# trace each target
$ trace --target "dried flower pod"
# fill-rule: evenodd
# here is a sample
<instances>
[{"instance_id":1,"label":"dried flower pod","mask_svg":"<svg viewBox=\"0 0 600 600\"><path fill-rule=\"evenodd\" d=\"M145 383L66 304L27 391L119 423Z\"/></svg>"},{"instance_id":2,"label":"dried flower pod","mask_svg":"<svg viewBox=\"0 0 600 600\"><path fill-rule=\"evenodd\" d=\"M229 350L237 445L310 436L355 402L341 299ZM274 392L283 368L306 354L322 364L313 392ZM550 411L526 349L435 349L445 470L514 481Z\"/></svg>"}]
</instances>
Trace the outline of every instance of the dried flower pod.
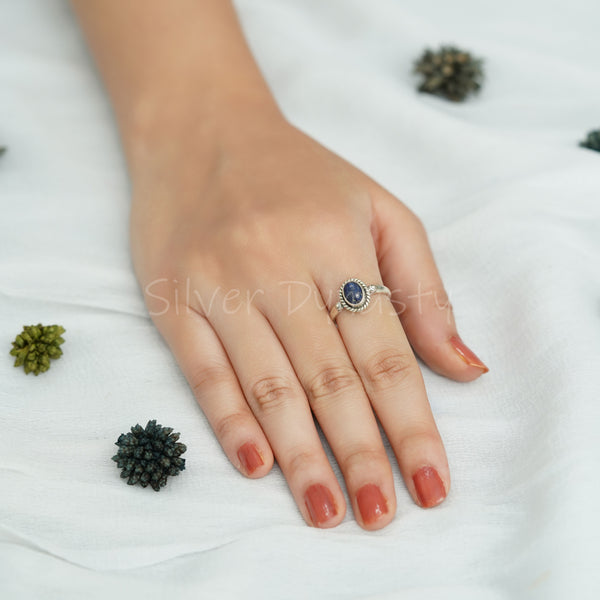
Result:
<instances>
[{"instance_id":1,"label":"dried flower pod","mask_svg":"<svg viewBox=\"0 0 600 600\"><path fill-rule=\"evenodd\" d=\"M156 492L166 485L168 476L175 476L185 469L185 459L179 458L187 449L184 444L177 442L180 433L172 433L173 429L156 424L156 420L150 420L144 429L138 424L132 427L129 433L120 435L116 444L119 448L118 452L112 459L122 471L120 476L130 485L140 484L144 488L150 485Z\"/></svg>"},{"instance_id":2,"label":"dried flower pod","mask_svg":"<svg viewBox=\"0 0 600 600\"><path fill-rule=\"evenodd\" d=\"M590 131L587 135L587 138L579 143L580 146L586 148L600 152L600 129Z\"/></svg>"},{"instance_id":3,"label":"dried flower pod","mask_svg":"<svg viewBox=\"0 0 600 600\"><path fill-rule=\"evenodd\" d=\"M16 358L14 363L15 367L23 366L26 374L33 372L36 376L41 372L47 371L50 367L50 359L57 359L63 354L60 346L65 340L60 336L66 331L62 326L56 325L44 326L40 323L36 325L24 326L23 330L12 343L13 347L9 353Z\"/></svg>"},{"instance_id":4,"label":"dried flower pod","mask_svg":"<svg viewBox=\"0 0 600 600\"><path fill-rule=\"evenodd\" d=\"M427 48L414 65L414 72L423 75L424 79L420 86L419 91L441 96L453 101L463 101L468 95L479 91L483 80L482 59L473 58L470 53L461 50L453 46L441 46L437 52Z\"/></svg>"},{"instance_id":5,"label":"dried flower pod","mask_svg":"<svg viewBox=\"0 0 600 600\"><path fill-rule=\"evenodd\" d=\"M3 146L0 146L0 156L6 152L7 148Z\"/></svg>"}]
</instances>

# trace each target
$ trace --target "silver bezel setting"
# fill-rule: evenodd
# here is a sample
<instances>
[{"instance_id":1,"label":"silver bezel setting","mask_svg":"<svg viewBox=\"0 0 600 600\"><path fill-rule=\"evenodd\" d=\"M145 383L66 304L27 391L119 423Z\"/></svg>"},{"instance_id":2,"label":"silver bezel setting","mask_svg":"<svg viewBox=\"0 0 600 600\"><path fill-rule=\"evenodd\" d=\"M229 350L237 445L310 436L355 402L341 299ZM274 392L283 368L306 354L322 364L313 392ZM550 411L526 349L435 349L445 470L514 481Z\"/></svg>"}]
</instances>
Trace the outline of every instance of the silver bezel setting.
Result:
<instances>
[{"instance_id":1,"label":"silver bezel setting","mask_svg":"<svg viewBox=\"0 0 600 600\"><path fill-rule=\"evenodd\" d=\"M371 297L371 293L370 286L367 285L359 279L355 278L351 278L344 281L339 288L339 296L340 300L338 306L351 312L359 312L364 310L368 307ZM361 303L358 305L353 305L347 302L344 296L343 290L345 285L350 282L354 282L360 286L363 293L363 297Z\"/></svg>"}]
</instances>

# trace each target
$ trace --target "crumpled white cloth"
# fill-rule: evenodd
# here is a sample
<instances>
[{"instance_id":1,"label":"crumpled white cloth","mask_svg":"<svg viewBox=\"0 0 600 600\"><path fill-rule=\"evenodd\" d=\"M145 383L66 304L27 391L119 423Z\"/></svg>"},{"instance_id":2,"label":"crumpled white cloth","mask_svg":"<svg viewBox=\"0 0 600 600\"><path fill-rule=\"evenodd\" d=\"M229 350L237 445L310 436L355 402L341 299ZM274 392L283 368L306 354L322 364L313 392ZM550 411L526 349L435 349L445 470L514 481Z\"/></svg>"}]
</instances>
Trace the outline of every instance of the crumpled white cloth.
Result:
<instances>
[{"instance_id":1,"label":"crumpled white cloth","mask_svg":"<svg viewBox=\"0 0 600 600\"><path fill-rule=\"evenodd\" d=\"M576 146L589 129L600 127L600 5L588 0L479 2L475 0L238 0L242 22L263 71L290 120L372 176L408 204L424 220L464 338L492 370L470 385L448 381L424 368L425 381L450 462L453 489L441 507L423 511L409 498L395 466L399 514L389 527L373 534L362 531L350 516L335 530L321 531L306 527L277 468L261 481L246 480L229 465L175 363L147 315L130 266L127 236L129 183L111 110L67 3L59 0L4 0L0 12L0 143L9 147L0 161L0 430L0 596L3 600L141 598L376 598L480 600L598 598L599 518L600 210L600 154ZM112 460L118 434L152 418L181 432L188 468L159 492L124 485ZM410 65L424 48L453 42L484 58L487 78L481 95L460 105L418 93ZM13 368L9 344L23 324L41 322L66 326L64 357L38 378Z\"/></svg>"}]
</instances>

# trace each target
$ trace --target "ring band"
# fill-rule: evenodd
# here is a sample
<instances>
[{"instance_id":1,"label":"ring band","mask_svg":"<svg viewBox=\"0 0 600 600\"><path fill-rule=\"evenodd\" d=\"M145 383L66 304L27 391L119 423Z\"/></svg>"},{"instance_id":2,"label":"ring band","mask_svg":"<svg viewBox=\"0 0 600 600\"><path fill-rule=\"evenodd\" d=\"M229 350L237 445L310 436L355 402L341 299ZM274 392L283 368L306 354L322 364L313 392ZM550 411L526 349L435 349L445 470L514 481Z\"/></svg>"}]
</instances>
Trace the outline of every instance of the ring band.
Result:
<instances>
[{"instance_id":1,"label":"ring band","mask_svg":"<svg viewBox=\"0 0 600 600\"><path fill-rule=\"evenodd\" d=\"M391 292L386 286L375 284L368 285L356 278L350 278L343 282L339 289L339 300L330 311L330 317L334 322L341 311L346 310L353 312L359 312L365 310L369 304L372 294L382 293L391 298Z\"/></svg>"}]
</instances>

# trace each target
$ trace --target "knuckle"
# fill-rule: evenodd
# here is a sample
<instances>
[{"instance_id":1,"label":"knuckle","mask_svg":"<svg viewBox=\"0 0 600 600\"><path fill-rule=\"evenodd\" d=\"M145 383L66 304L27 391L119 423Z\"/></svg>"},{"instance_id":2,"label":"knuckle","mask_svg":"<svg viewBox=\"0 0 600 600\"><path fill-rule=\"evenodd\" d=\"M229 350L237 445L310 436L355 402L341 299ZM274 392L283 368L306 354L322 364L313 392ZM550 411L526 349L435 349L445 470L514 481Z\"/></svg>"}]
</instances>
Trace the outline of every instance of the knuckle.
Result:
<instances>
[{"instance_id":1,"label":"knuckle","mask_svg":"<svg viewBox=\"0 0 600 600\"><path fill-rule=\"evenodd\" d=\"M205 393L208 389L220 387L231 380L231 371L230 367L223 365L213 365L209 366L204 366L191 375L191 386L194 394L198 397Z\"/></svg>"},{"instance_id":2,"label":"knuckle","mask_svg":"<svg viewBox=\"0 0 600 600\"><path fill-rule=\"evenodd\" d=\"M248 422L248 415L238 412L233 412L216 419L213 425L214 432L218 439L222 441L229 438L238 431L244 428L244 427Z\"/></svg>"},{"instance_id":3,"label":"knuckle","mask_svg":"<svg viewBox=\"0 0 600 600\"><path fill-rule=\"evenodd\" d=\"M322 369L312 378L307 387L307 391L311 400L318 400L338 394L360 385L358 376L354 370L349 366L335 365L337 366L329 366Z\"/></svg>"},{"instance_id":4,"label":"knuckle","mask_svg":"<svg viewBox=\"0 0 600 600\"><path fill-rule=\"evenodd\" d=\"M387 461L387 456L383 448L377 448L361 446L357 446L344 455L340 465L346 475L354 469L359 468L364 471L366 465L373 465L377 463L381 464Z\"/></svg>"},{"instance_id":5,"label":"knuckle","mask_svg":"<svg viewBox=\"0 0 600 600\"><path fill-rule=\"evenodd\" d=\"M417 367L415 359L413 355L407 352L401 352L397 350L385 350L376 354L365 364L364 375L367 385L372 388L377 389L385 389L400 384L410 377Z\"/></svg>"},{"instance_id":6,"label":"knuckle","mask_svg":"<svg viewBox=\"0 0 600 600\"><path fill-rule=\"evenodd\" d=\"M281 409L287 403L294 393L295 388L287 378L276 376L272 376L259 379L251 386L250 391L251 400L259 412L265 414Z\"/></svg>"},{"instance_id":7,"label":"knuckle","mask_svg":"<svg viewBox=\"0 0 600 600\"><path fill-rule=\"evenodd\" d=\"M435 307L439 310L445 310L454 311L448 294L445 288L441 285L436 288L434 288L433 293Z\"/></svg>"},{"instance_id":8,"label":"knuckle","mask_svg":"<svg viewBox=\"0 0 600 600\"><path fill-rule=\"evenodd\" d=\"M424 425L416 429L404 433L400 436L398 441L394 445L396 451L399 455L406 454L413 454L415 449L443 445L440 437L434 425L430 426Z\"/></svg>"},{"instance_id":9,"label":"knuckle","mask_svg":"<svg viewBox=\"0 0 600 600\"><path fill-rule=\"evenodd\" d=\"M321 458L315 450L307 449L291 452L290 457L285 465L282 465L286 472L286 477L291 481L299 479L302 472L310 471L320 460Z\"/></svg>"}]
</instances>

